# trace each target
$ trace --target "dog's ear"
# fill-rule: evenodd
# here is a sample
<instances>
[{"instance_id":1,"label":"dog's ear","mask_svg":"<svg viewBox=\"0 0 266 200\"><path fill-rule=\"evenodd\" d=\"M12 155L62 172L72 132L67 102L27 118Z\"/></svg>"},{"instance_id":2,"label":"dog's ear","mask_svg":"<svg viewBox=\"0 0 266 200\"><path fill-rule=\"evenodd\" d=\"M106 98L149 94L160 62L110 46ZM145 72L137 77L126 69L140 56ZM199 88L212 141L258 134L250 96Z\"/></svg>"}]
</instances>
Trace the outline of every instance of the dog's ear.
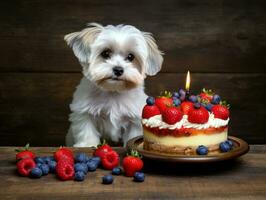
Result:
<instances>
[{"instance_id":1,"label":"dog's ear","mask_svg":"<svg viewBox=\"0 0 266 200\"><path fill-rule=\"evenodd\" d=\"M153 38L151 33L143 32L142 33L143 35L147 44L148 48L148 56L146 68L145 71L146 69L145 73L150 76L152 76L158 73L161 69L162 64L163 60L163 56L162 58L163 53L159 50L154 38Z\"/></svg>"},{"instance_id":2,"label":"dog's ear","mask_svg":"<svg viewBox=\"0 0 266 200\"><path fill-rule=\"evenodd\" d=\"M64 36L64 39L71 48L72 48L75 55L79 60L82 63L89 63L90 51L90 45L96 38L103 29L104 28L102 25L95 23L89 23L88 25L89 27L82 30L83 31L71 33Z\"/></svg>"}]
</instances>

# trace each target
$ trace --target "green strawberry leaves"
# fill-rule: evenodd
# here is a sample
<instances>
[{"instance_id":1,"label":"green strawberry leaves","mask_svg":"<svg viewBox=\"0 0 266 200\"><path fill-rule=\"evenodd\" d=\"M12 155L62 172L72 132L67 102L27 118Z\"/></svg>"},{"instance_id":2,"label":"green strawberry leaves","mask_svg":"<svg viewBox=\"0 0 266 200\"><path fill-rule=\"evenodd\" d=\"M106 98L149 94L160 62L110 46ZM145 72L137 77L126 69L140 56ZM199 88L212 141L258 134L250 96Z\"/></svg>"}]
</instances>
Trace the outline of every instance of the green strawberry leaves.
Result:
<instances>
[{"instance_id":1,"label":"green strawberry leaves","mask_svg":"<svg viewBox=\"0 0 266 200\"><path fill-rule=\"evenodd\" d=\"M226 106L229 110L230 108L230 104L229 104L224 100L222 101L220 101L220 105Z\"/></svg>"},{"instance_id":2,"label":"green strawberry leaves","mask_svg":"<svg viewBox=\"0 0 266 200\"><path fill-rule=\"evenodd\" d=\"M20 152L29 150L30 144L28 142L23 148L19 149L15 149L16 152Z\"/></svg>"},{"instance_id":3,"label":"green strawberry leaves","mask_svg":"<svg viewBox=\"0 0 266 200\"><path fill-rule=\"evenodd\" d=\"M142 158L142 157L139 153L138 151L131 149L131 151L127 153L127 156L131 156L135 157Z\"/></svg>"},{"instance_id":4,"label":"green strawberry leaves","mask_svg":"<svg viewBox=\"0 0 266 200\"><path fill-rule=\"evenodd\" d=\"M159 97L164 97L171 98L172 97L172 93L169 91L165 91L161 92Z\"/></svg>"},{"instance_id":5,"label":"green strawberry leaves","mask_svg":"<svg viewBox=\"0 0 266 200\"><path fill-rule=\"evenodd\" d=\"M106 141L104 138L101 142L101 143L98 144L97 147L98 148L108 143Z\"/></svg>"},{"instance_id":6,"label":"green strawberry leaves","mask_svg":"<svg viewBox=\"0 0 266 200\"><path fill-rule=\"evenodd\" d=\"M214 92L210 89L203 88L202 91L202 92L212 96L213 94L214 96Z\"/></svg>"}]
</instances>

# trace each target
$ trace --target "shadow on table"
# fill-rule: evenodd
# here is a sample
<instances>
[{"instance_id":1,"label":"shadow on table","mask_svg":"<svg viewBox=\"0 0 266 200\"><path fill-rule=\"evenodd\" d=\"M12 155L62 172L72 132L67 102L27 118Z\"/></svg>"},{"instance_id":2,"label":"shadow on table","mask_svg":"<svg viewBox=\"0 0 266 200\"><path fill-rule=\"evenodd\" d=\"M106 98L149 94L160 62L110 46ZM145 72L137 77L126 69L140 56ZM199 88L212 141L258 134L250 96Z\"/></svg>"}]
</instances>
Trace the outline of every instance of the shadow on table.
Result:
<instances>
[{"instance_id":1,"label":"shadow on table","mask_svg":"<svg viewBox=\"0 0 266 200\"><path fill-rule=\"evenodd\" d=\"M148 159L144 159L144 169L143 171L148 174L156 174L167 175L188 176L207 175L218 174L222 174L230 171L230 172L239 170L243 164L243 161L240 159L231 160L227 161L223 161L211 163L188 163L184 164L180 163L166 162L152 160Z\"/></svg>"}]
</instances>

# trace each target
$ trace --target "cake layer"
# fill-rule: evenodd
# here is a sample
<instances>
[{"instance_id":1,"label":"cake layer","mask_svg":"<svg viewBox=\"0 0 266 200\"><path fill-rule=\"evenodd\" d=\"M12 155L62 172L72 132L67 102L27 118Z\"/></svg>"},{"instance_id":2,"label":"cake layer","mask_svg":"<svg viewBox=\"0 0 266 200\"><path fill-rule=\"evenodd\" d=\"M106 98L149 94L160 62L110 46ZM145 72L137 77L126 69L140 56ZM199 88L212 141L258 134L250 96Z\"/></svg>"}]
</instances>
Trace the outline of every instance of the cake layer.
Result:
<instances>
[{"instance_id":1,"label":"cake layer","mask_svg":"<svg viewBox=\"0 0 266 200\"><path fill-rule=\"evenodd\" d=\"M144 142L143 146L145 150L150 151L154 151L162 153L173 154L179 154L190 155L197 154L196 151L197 147L191 147L175 146L171 146L159 144L147 141L148 140L144 140ZM213 153L217 151L219 151L219 144L215 145L208 146L208 151L209 153Z\"/></svg>"},{"instance_id":2,"label":"cake layer","mask_svg":"<svg viewBox=\"0 0 266 200\"><path fill-rule=\"evenodd\" d=\"M161 144L167 146L171 146L192 147L196 147L200 145L210 146L212 145L216 145L227 140L227 127L224 131L216 133L208 134L201 134L185 136L181 136L177 137L169 135L161 135L159 136L151 132L144 127L143 132L144 130L144 140L157 144Z\"/></svg>"},{"instance_id":3,"label":"cake layer","mask_svg":"<svg viewBox=\"0 0 266 200\"><path fill-rule=\"evenodd\" d=\"M208 135L220 133L221 133L228 130L227 126L216 128L213 127L204 129L187 128L173 129L175 130L169 129L161 129L157 127L152 128L147 126L143 125L143 129L147 130L147 131L159 136L163 136L170 135L168 136L178 137L200 135Z\"/></svg>"}]
</instances>

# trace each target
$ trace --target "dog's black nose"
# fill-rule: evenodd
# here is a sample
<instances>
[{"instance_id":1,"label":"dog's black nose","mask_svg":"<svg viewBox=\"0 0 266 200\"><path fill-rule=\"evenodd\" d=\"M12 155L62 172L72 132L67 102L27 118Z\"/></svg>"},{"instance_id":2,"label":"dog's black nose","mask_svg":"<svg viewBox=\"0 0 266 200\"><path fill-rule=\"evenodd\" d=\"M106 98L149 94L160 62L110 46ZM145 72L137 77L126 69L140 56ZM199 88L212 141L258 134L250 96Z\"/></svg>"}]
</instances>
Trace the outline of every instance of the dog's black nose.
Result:
<instances>
[{"instance_id":1,"label":"dog's black nose","mask_svg":"<svg viewBox=\"0 0 266 200\"><path fill-rule=\"evenodd\" d=\"M117 76L121 76L123 74L124 70L122 67L118 66L117 66L113 68L113 73Z\"/></svg>"}]
</instances>

